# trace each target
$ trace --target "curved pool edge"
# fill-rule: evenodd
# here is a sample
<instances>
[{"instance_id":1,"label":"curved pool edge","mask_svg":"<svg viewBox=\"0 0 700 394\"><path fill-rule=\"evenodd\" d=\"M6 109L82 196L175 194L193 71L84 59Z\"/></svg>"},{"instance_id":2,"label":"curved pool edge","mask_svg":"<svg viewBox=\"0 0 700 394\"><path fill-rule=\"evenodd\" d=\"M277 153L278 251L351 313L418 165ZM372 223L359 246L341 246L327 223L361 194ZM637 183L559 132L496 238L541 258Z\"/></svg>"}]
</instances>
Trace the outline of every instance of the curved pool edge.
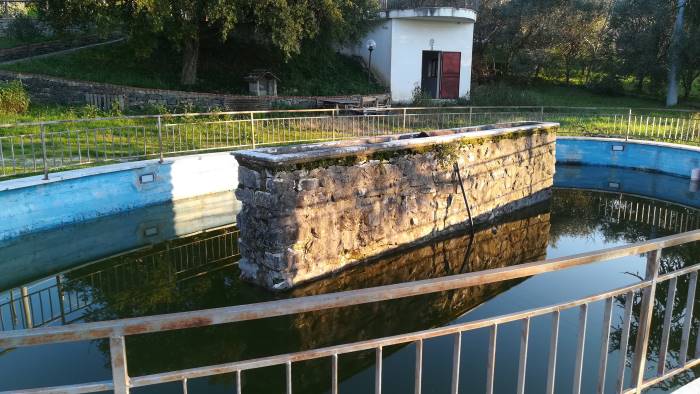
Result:
<instances>
[{"instance_id":1,"label":"curved pool edge","mask_svg":"<svg viewBox=\"0 0 700 394\"><path fill-rule=\"evenodd\" d=\"M159 204L186 200L224 192L233 192L238 184L238 164L229 152L192 155L166 159L163 163L153 160L114 164L90 168L51 173L47 182L40 176L9 180L0 182L0 206L7 209L0 209L0 242L15 238L25 234L52 229ZM175 209L171 215L174 223L178 220Z\"/></svg>"},{"instance_id":2,"label":"curved pool edge","mask_svg":"<svg viewBox=\"0 0 700 394\"><path fill-rule=\"evenodd\" d=\"M700 168L700 147L696 147L662 142L635 140L629 140L613 138L558 136L556 152L557 164L568 164L628 168L689 178L693 168Z\"/></svg>"},{"instance_id":3,"label":"curved pool edge","mask_svg":"<svg viewBox=\"0 0 700 394\"><path fill-rule=\"evenodd\" d=\"M192 155L166 159L162 164L155 160L115 164L50 174L48 182L38 176L0 181L0 207L12 207L0 211L0 242L31 233L53 229L149 206L235 190L238 184L238 163L228 151ZM558 136L556 146L557 164L626 168L665 174L681 178L686 183L692 169L700 166L700 148L660 142L590 137L578 137ZM610 190L617 183L625 187L632 186L630 181L608 181L595 172L579 171L576 175L577 181L589 184L591 189ZM698 206L691 188L686 196L667 196L663 199L687 205ZM644 186L631 193L653 197L667 188ZM558 174L557 179L564 180L568 174Z\"/></svg>"}]
</instances>

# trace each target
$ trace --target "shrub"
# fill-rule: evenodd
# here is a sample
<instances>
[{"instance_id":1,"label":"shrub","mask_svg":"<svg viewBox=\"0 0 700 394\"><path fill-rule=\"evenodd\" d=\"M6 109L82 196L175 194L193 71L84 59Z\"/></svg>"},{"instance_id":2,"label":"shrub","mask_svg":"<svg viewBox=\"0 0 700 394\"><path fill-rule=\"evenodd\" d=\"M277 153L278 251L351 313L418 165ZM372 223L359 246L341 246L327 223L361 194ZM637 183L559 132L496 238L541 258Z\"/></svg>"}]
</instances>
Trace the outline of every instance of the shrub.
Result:
<instances>
[{"instance_id":1,"label":"shrub","mask_svg":"<svg viewBox=\"0 0 700 394\"><path fill-rule=\"evenodd\" d=\"M471 90L470 104L477 106L514 106L525 105L529 106L542 105L542 100L541 96L524 88L511 86L501 83L490 84L478 85Z\"/></svg>"},{"instance_id":2,"label":"shrub","mask_svg":"<svg viewBox=\"0 0 700 394\"><path fill-rule=\"evenodd\" d=\"M44 35L43 33L37 24L37 20L26 15L19 15L11 21L7 29L7 35L21 42L32 42L40 40Z\"/></svg>"},{"instance_id":3,"label":"shrub","mask_svg":"<svg viewBox=\"0 0 700 394\"><path fill-rule=\"evenodd\" d=\"M431 97L425 92L421 88L417 83L412 91L412 96L411 105L419 107L428 107L433 105L433 101Z\"/></svg>"},{"instance_id":4,"label":"shrub","mask_svg":"<svg viewBox=\"0 0 700 394\"><path fill-rule=\"evenodd\" d=\"M101 117L103 114L99 107L96 106L91 104L88 104L80 108L79 118L94 118Z\"/></svg>"},{"instance_id":5,"label":"shrub","mask_svg":"<svg viewBox=\"0 0 700 394\"><path fill-rule=\"evenodd\" d=\"M29 109L30 99L28 93L20 81L15 81L7 83L0 83L0 114L19 114L24 113Z\"/></svg>"},{"instance_id":6,"label":"shrub","mask_svg":"<svg viewBox=\"0 0 700 394\"><path fill-rule=\"evenodd\" d=\"M592 79L587 85L588 88L595 93L607 95L612 96L618 96L623 95L624 91L623 83L617 77L610 75L605 75Z\"/></svg>"}]
</instances>

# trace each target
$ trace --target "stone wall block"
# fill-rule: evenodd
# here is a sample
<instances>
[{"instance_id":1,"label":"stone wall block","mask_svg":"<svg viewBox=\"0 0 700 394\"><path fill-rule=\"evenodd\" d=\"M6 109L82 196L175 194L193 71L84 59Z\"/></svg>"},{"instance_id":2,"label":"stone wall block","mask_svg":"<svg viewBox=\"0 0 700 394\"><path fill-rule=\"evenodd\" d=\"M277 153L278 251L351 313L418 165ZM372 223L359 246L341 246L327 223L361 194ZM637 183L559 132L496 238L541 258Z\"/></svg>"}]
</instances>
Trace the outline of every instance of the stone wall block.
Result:
<instances>
[{"instance_id":1,"label":"stone wall block","mask_svg":"<svg viewBox=\"0 0 700 394\"><path fill-rule=\"evenodd\" d=\"M465 226L469 217L452 163L459 163L463 183L474 219L487 220L548 198L546 191L551 186L554 170L554 152L553 139L535 135L487 142L461 150L447 162L438 161L434 152L404 155L385 160L371 160L352 165L338 165L293 171L267 170L259 183L255 171L241 176L243 187L236 192L242 199L247 218L242 220L241 238L246 240L247 261L254 262L260 258L262 268L242 276L264 286L278 288L295 285L342 268L346 265L428 237ZM252 248L263 250L268 254L263 255ZM522 234L514 242L528 235Z\"/></svg>"},{"instance_id":2,"label":"stone wall block","mask_svg":"<svg viewBox=\"0 0 700 394\"><path fill-rule=\"evenodd\" d=\"M239 166L239 173L238 175L240 184L247 188L258 190L260 190L263 184L262 181L262 175L257 171L248 168L243 166Z\"/></svg>"},{"instance_id":3,"label":"stone wall block","mask_svg":"<svg viewBox=\"0 0 700 394\"><path fill-rule=\"evenodd\" d=\"M300 191L310 191L318 189L320 185L320 183L319 179L315 178L303 178L298 181L297 186L297 190Z\"/></svg>"}]
</instances>

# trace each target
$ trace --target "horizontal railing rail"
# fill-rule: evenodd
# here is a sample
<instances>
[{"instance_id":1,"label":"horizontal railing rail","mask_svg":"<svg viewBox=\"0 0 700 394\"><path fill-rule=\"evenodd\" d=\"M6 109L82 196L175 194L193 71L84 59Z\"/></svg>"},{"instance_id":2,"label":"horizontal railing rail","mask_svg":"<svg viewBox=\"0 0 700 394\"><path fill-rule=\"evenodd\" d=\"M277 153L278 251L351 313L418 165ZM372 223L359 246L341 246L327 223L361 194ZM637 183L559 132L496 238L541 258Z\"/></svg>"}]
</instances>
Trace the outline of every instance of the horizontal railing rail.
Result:
<instances>
[{"instance_id":1,"label":"horizontal railing rail","mask_svg":"<svg viewBox=\"0 0 700 394\"><path fill-rule=\"evenodd\" d=\"M442 107L386 108L355 110L323 109L305 110L228 112L152 115L21 123L12 125L0 125L0 179L29 176L43 173L46 180L51 172L112 163L168 157L192 153L254 148L261 146L327 141L446 128L456 128L483 124L531 120L559 122L561 126L559 132L563 135L652 140L694 145L700 145L700 113L681 111L650 110L646 113L634 113L632 109L517 106L519 107Z\"/></svg>"},{"instance_id":2,"label":"horizontal railing rail","mask_svg":"<svg viewBox=\"0 0 700 394\"><path fill-rule=\"evenodd\" d=\"M448 7L469 9L476 10L478 9L480 1L478 0L380 0L380 8L384 10L403 9L426 8L431 8Z\"/></svg>"},{"instance_id":3,"label":"horizontal railing rail","mask_svg":"<svg viewBox=\"0 0 700 394\"><path fill-rule=\"evenodd\" d=\"M508 267L412 282L283 300L181 313L23 330L0 333L0 348L8 348L100 339L109 339L112 370L112 381L36 389L31 392L93 392L112 389L118 393L128 393L130 388L180 381L186 394L189 379L228 373L236 374L237 393L241 392L241 376L245 371L276 365L284 365L287 391L292 392L292 365L300 361L323 358L331 358L331 392L338 393L338 355L369 350L375 351L375 392L381 392L382 380L383 347L413 343L416 347L415 381L417 394L421 392L423 356L423 341L431 338L451 336L453 340L451 392L458 393L462 333L478 329L489 329L486 393L493 393L498 326L508 323L521 323L521 333L519 365L517 374L518 392L525 392L530 323L533 318L551 315L552 329L547 370L547 393L553 393L556 374L558 337L561 312L578 309L578 332L576 339L575 367L572 386L575 393L580 393L581 388L589 306L596 302L604 302L597 392L602 392L607 378L608 349L614 299L624 300L624 316L620 341L621 356L617 361L615 381L616 392L640 393L644 389L700 364L700 341L698 341L692 357L688 358L699 263L660 275L660 261L664 249L700 240L700 230L624 246ZM399 335L230 363L131 377L127 372L125 337L129 336L261 319L410 297L517 279L640 254L647 255L646 273L640 282L579 299L494 317ZM659 356L663 358L657 366L655 376L645 380L648 345L657 284L669 282ZM678 366L667 370L666 359L677 283L680 276L688 276L688 290ZM638 293L641 297L635 337L631 335L632 308ZM627 348L632 337L636 338L630 362L632 366L630 384L626 385Z\"/></svg>"}]
</instances>

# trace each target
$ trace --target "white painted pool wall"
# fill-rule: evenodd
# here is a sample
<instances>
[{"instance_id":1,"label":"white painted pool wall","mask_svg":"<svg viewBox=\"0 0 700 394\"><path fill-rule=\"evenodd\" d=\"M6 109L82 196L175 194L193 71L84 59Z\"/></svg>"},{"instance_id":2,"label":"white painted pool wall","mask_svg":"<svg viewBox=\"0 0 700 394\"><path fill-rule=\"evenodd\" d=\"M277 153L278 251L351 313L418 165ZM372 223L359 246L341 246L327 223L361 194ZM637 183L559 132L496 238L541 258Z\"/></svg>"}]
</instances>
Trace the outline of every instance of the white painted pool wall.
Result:
<instances>
[{"instance_id":1,"label":"white painted pool wall","mask_svg":"<svg viewBox=\"0 0 700 394\"><path fill-rule=\"evenodd\" d=\"M40 176L0 182L0 241L20 236L27 233L50 229L152 205L185 200L210 194L232 191L238 186L238 164L229 152L187 156L167 159L161 164L156 160L117 164L51 174L48 182ZM186 221L192 218L180 217L177 209L172 212L175 225L181 220ZM139 177L154 174L154 182L141 184Z\"/></svg>"},{"instance_id":2,"label":"white painted pool wall","mask_svg":"<svg viewBox=\"0 0 700 394\"><path fill-rule=\"evenodd\" d=\"M438 14L428 17L421 17L409 10L393 12L375 27L356 45L343 52L362 57L367 64L370 55L365 44L371 39L378 43L372 55L372 71L385 85L389 86L393 103L408 103L412 101L415 88L421 86L422 68L422 51L433 51L461 52L461 62L459 96L468 98L470 93L474 22L476 15L472 10L462 10L468 14L455 17L450 14Z\"/></svg>"}]
</instances>

